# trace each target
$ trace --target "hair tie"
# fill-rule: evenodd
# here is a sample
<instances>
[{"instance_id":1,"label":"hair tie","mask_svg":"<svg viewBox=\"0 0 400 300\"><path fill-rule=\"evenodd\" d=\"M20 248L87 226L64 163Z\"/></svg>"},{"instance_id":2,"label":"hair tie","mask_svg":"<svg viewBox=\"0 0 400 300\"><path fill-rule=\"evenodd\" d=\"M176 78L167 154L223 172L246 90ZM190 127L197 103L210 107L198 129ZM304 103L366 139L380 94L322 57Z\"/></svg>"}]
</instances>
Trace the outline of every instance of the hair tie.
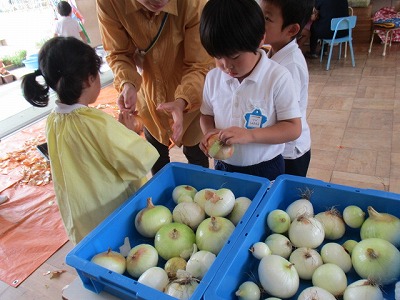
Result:
<instances>
[{"instance_id":1,"label":"hair tie","mask_svg":"<svg viewBox=\"0 0 400 300\"><path fill-rule=\"evenodd\" d=\"M42 73L40 69L38 69L34 71L34 75L37 77L38 76L42 76Z\"/></svg>"}]
</instances>

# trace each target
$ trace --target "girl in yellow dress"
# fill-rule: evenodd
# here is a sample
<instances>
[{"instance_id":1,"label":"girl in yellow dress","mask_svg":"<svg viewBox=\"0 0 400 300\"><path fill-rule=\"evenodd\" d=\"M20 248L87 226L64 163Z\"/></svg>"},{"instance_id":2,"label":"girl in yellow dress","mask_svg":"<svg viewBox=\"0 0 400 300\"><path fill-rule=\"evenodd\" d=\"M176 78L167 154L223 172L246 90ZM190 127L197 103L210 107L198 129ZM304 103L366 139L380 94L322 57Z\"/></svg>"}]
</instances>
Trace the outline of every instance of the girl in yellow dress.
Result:
<instances>
[{"instance_id":1,"label":"girl in yellow dress","mask_svg":"<svg viewBox=\"0 0 400 300\"><path fill-rule=\"evenodd\" d=\"M68 236L75 245L95 228L103 220L133 194L146 180L146 176L159 157L157 150L148 142L106 113L88 106L96 101L101 89L99 72L101 60L90 46L72 37L55 37L45 43L39 53L39 69L23 77L22 86L25 99L35 107L46 107L49 101L49 88L53 89L57 94L56 107L46 120L46 132L52 175L57 202ZM40 75L46 80L44 85L35 80ZM128 119L123 123L129 123ZM130 117L125 115L125 119Z\"/></svg>"}]
</instances>

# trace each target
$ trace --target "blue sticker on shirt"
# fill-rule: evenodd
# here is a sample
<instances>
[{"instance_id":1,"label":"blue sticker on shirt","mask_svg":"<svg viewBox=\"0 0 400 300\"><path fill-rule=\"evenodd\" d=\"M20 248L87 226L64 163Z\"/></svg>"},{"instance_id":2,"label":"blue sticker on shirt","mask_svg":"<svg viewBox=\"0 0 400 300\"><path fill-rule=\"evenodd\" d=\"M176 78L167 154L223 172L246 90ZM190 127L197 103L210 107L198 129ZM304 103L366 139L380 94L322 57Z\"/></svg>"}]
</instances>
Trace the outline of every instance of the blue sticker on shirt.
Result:
<instances>
[{"instance_id":1,"label":"blue sticker on shirt","mask_svg":"<svg viewBox=\"0 0 400 300\"><path fill-rule=\"evenodd\" d=\"M264 115L262 113L260 109L255 109L250 113L246 113L244 116L246 121L245 126L245 128L249 129L258 128L262 128L263 124L267 122L267 117Z\"/></svg>"}]
</instances>

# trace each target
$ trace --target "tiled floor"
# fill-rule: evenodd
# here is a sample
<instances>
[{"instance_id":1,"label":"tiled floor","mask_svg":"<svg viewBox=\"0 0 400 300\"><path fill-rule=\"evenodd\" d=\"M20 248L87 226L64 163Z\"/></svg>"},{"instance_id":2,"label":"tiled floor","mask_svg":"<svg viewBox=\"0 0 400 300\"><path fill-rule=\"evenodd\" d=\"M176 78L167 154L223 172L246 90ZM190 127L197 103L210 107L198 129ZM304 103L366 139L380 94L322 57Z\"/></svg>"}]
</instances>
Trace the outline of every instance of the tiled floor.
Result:
<instances>
[{"instance_id":1,"label":"tiled floor","mask_svg":"<svg viewBox=\"0 0 400 300\"><path fill-rule=\"evenodd\" d=\"M309 61L310 80L308 118L312 134L312 158L308 176L330 182L360 187L400 193L400 44L393 44L384 58L381 54L383 46L377 43L373 47L372 53L368 55L368 45L355 45L356 67L352 67L350 57L337 61L336 56L332 59L330 71L325 71L326 56L321 64L318 59ZM76 276L75 270L64 263L64 257L72 247L70 242L63 247L16 289L0 282L0 298L5 300L12 299L61 299L61 288L70 283ZM58 278L50 280L42 274L57 269L68 270ZM177 161L185 161L180 149L173 149L172 160Z\"/></svg>"}]
</instances>

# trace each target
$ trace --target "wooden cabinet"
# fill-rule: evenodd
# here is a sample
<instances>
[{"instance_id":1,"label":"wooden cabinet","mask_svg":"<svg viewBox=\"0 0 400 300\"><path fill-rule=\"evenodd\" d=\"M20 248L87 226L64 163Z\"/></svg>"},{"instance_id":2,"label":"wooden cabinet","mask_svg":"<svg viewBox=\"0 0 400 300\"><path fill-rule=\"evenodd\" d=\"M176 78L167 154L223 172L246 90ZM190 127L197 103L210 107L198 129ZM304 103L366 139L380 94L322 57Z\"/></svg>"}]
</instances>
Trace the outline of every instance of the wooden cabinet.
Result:
<instances>
[{"instance_id":1,"label":"wooden cabinet","mask_svg":"<svg viewBox=\"0 0 400 300\"><path fill-rule=\"evenodd\" d=\"M369 6L365 7L353 7L353 14L357 16L357 22L355 27L353 30L353 42L356 43L369 43L371 38L372 32L372 5L370 4Z\"/></svg>"}]
</instances>

